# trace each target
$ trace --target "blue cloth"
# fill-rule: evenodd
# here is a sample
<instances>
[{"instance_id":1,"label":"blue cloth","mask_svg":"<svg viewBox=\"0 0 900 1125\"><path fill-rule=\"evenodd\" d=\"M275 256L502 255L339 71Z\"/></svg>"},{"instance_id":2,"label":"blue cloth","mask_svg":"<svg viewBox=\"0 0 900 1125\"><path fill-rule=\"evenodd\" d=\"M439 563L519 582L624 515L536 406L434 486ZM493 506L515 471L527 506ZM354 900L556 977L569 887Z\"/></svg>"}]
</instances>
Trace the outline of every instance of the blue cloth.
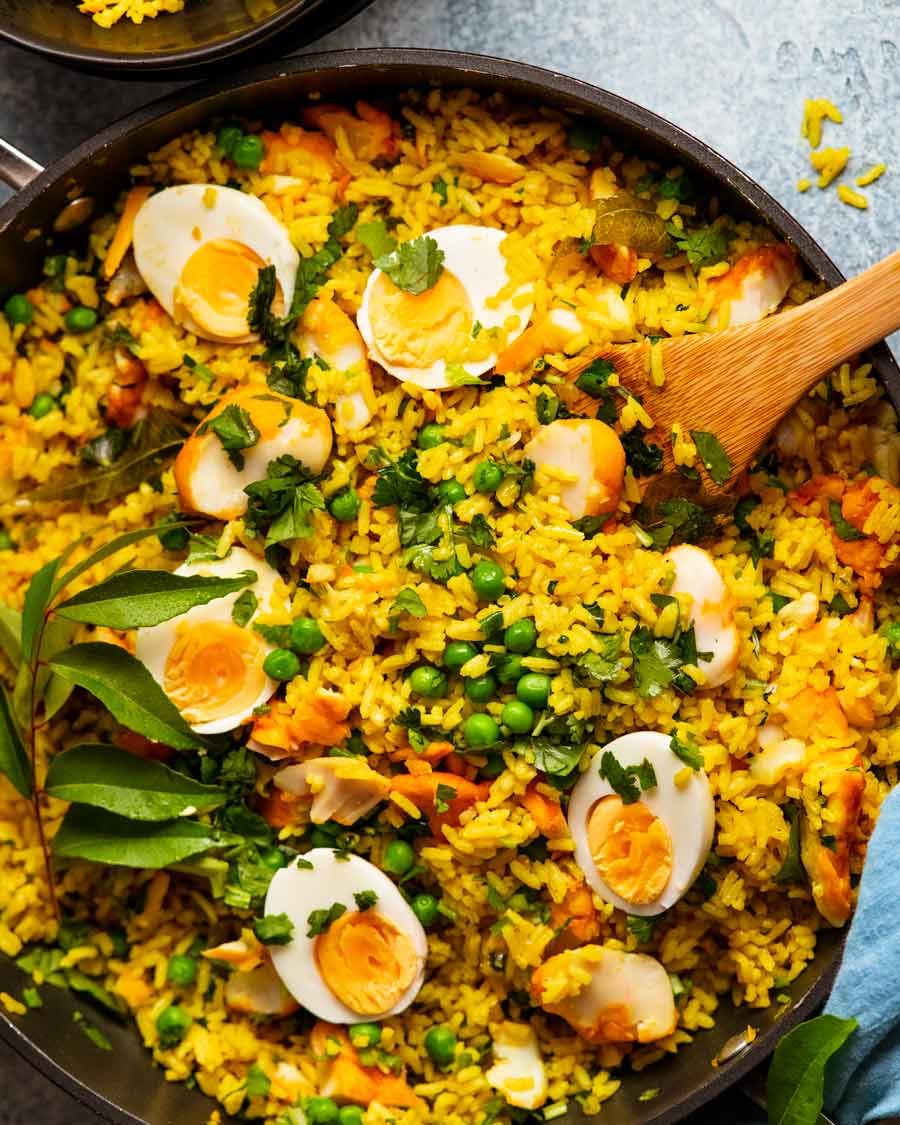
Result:
<instances>
[{"instance_id":1,"label":"blue cloth","mask_svg":"<svg viewBox=\"0 0 900 1125\"><path fill-rule=\"evenodd\" d=\"M889 795L883 805L875 831L869 843L856 912L849 931L842 963L825 1011L841 1017L858 1019L859 1027L827 1067L825 1110L838 1125L861 1125L900 1115L900 788Z\"/></svg>"}]
</instances>

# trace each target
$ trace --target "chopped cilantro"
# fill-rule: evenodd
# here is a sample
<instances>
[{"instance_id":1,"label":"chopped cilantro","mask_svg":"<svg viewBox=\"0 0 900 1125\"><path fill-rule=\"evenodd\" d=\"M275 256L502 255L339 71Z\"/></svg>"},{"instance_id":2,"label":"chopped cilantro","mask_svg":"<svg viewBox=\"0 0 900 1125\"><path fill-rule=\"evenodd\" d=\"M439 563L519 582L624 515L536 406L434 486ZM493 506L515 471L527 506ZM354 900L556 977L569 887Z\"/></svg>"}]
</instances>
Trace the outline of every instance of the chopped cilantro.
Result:
<instances>
[{"instance_id":1,"label":"chopped cilantro","mask_svg":"<svg viewBox=\"0 0 900 1125\"><path fill-rule=\"evenodd\" d=\"M255 1063L250 1066L247 1072L245 1083L246 1094L250 1097L266 1097L269 1093L271 1085L271 1081L259 1065Z\"/></svg>"},{"instance_id":2,"label":"chopped cilantro","mask_svg":"<svg viewBox=\"0 0 900 1125\"><path fill-rule=\"evenodd\" d=\"M731 474L733 465L730 458L717 437L710 431L692 430L691 435L704 466L715 483L722 485L727 481Z\"/></svg>"},{"instance_id":3,"label":"chopped cilantro","mask_svg":"<svg viewBox=\"0 0 900 1125\"><path fill-rule=\"evenodd\" d=\"M421 711L417 708L406 708L398 714L393 724L406 729L410 745L416 753L423 753L431 742L444 740L444 731L440 726L425 724L423 720Z\"/></svg>"},{"instance_id":4,"label":"chopped cilantro","mask_svg":"<svg viewBox=\"0 0 900 1125\"><path fill-rule=\"evenodd\" d=\"M777 613L789 603L791 599L784 595L778 594L769 590L768 595L772 604L773 611Z\"/></svg>"},{"instance_id":5,"label":"chopped cilantro","mask_svg":"<svg viewBox=\"0 0 900 1125\"><path fill-rule=\"evenodd\" d=\"M573 416L562 401L556 395L549 392L542 392L538 397L535 405L538 422L544 426L559 418L565 418Z\"/></svg>"},{"instance_id":6,"label":"chopped cilantro","mask_svg":"<svg viewBox=\"0 0 900 1125\"><path fill-rule=\"evenodd\" d=\"M242 451L256 445L260 438L260 432L254 423L248 411L234 403L230 403L219 413L201 425L199 432L204 433L211 430L218 438L223 448L227 453L232 464L239 470L244 469L244 457Z\"/></svg>"},{"instance_id":7,"label":"chopped cilantro","mask_svg":"<svg viewBox=\"0 0 900 1125\"><path fill-rule=\"evenodd\" d=\"M702 227L690 234L674 223L669 223L665 229L672 236L679 251L685 253L691 266L695 270L714 264L726 258L728 251L728 236L725 230L720 227Z\"/></svg>"},{"instance_id":8,"label":"chopped cilantro","mask_svg":"<svg viewBox=\"0 0 900 1125\"><path fill-rule=\"evenodd\" d=\"M641 792L657 787L657 778L652 764L646 757L639 764L623 767L613 753L608 750L603 752L599 769L600 776L609 783L625 805L635 803L639 798Z\"/></svg>"},{"instance_id":9,"label":"chopped cilantro","mask_svg":"<svg viewBox=\"0 0 900 1125\"><path fill-rule=\"evenodd\" d=\"M277 914L268 915L255 919L253 923L253 933L259 941L266 945L286 945L292 940L294 928L293 924L285 912Z\"/></svg>"},{"instance_id":10,"label":"chopped cilantro","mask_svg":"<svg viewBox=\"0 0 900 1125\"><path fill-rule=\"evenodd\" d=\"M614 513L608 512L600 515L592 516L584 516L572 522L572 527L576 530L581 532L587 540L593 539L602 529L605 525L612 517Z\"/></svg>"},{"instance_id":11,"label":"chopped cilantro","mask_svg":"<svg viewBox=\"0 0 900 1125\"><path fill-rule=\"evenodd\" d=\"M601 651L585 653L575 659L574 671L578 681L592 685L600 685L613 682L618 678L623 666L620 658L621 648L621 634L604 634L599 637Z\"/></svg>"},{"instance_id":12,"label":"chopped cilantro","mask_svg":"<svg viewBox=\"0 0 900 1125\"><path fill-rule=\"evenodd\" d=\"M231 618L234 623L242 627L246 626L252 617L256 610L258 602L257 597L251 589L245 590L237 597L232 606Z\"/></svg>"},{"instance_id":13,"label":"chopped cilantro","mask_svg":"<svg viewBox=\"0 0 900 1125\"><path fill-rule=\"evenodd\" d=\"M444 254L434 239L428 236L422 236L402 244L393 251L376 259L375 265L385 273L397 287L414 295L418 295L433 287L437 282L443 270Z\"/></svg>"},{"instance_id":14,"label":"chopped cilantro","mask_svg":"<svg viewBox=\"0 0 900 1125\"><path fill-rule=\"evenodd\" d=\"M693 691L694 683L681 669L684 664L696 662L697 656L692 628L672 638L655 637L651 629L640 626L633 630L629 640L629 647L633 660L632 674L637 689L642 698L649 699L655 698L671 685L686 693Z\"/></svg>"},{"instance_id":15,"label":"chopped cilantro","mask_svg":"<svg viewBox=\"0 0 900 1125\"><path fill-rule=\"evenodd\" d=\"M740 498L737 502L733 511L732 518L735 524L749 543L751 556L754 565L758 564L761 558L771 558L774 553L774 536L769 533L762 533L753 528L748 519L749 514L759 506L762 498L752 493Z\"/></svg>"},{"instance_id":16,"label":"chopped cilantro","mask_svg":"<svg viewBox=\"0 0 900 1125\"><path fill-rule=\"evenodd\" d=\"M579 119L572 124L567 133L567 140L570 147L592 154L599 146L603 137L603 128L596 122Z\"/></svg>"},{"instance_id":17,"label":"chopped cilantro","mask_svg":"<svg viewBox=\"0 0 900 1125\"><path fill-rule=\"evenodd\" d=\"M640 1093L637 1100L640 1102L647 1102L656 1098L661 1093L660 1088L648 1088Z\"/></svg>"},{"instance_id":18,"label":"chopped cilantro","mask_svg":"<svg viewBox=\"0 0 900 1125\"><path fill-rule=\"evenodd\" d=\"M283 454L268 463L266 479L253 482L243 489L249 498L247 511L244 517L245 527L251 536L266 534L266 547L288 540L311 537L314 530L311 518L313 511L325 509L325 502L320 490L309 481L309 472L297 459L288 454Z\"/></svg>"},{"instance_id":19,"label":"chopped cilantro","mask_svg":"<svg viewBox=\"0 0 900 1125\"><path fill-rule=\"evenodd\" d=\"M441 177L437 177L432 182L432 187L433 191L440 199L442 205L446 206L448 199L448 185Z\"/></svg>"},{"instance_id":20,"label":"chopped cilantro","mask_svg":"<svg viewBox=\"0 0 900 1125\"><path fill-rule=\"evenodd\" d=\"M693 196L694 192L693 185L687 174L683 173L677 177L664 177L660 182L657 188L657 194L664 199L675 199L679 202L685 202Z\"/></svg>"},{"instance_id":21,"label":"chopped cilantro","mask_svg":"<svg viewBox=\"0 0 900 1125\"><path fill-rule=\"evenodd\" d=\"M416 618L424 618L427 614L427 610L419 594L410 587L403 587L398 593L390 608L390 621L392 629L395 628L400 616L405 613Z\"/></svg>"},{"instance_id":22,"label":"chopped cilantro","mask_svg":"<svg viewBox=\"0 0 900 1125\"><path fill-rule=\"evenodd\" d=\"M828 606L830 613L842 617L852 612L852 608L842 593L838 592L834 596Z\"/></svg>"},{"instance_id":23,"label":"chopped cilantro","mask_svg":"<svg viewBox=\"0 0 900 1125\"><path fill-rule=\"evenodd\" d=\"M627 930L636 937L637 941L641 944L645 944L651 941L654 929L656 918L639 916L627 915L626 920Z\"/></svg>"},{"instance_id":24,"label":"chopped cilantro","mask_svg":"<svg viewBox=\"0 0 900 1125\"><path fill-rule=\"evenodd\" d=\"M330 927L335 922L345 913L347 908L342 903L336 902L329 907L312 911L307 918L308 928L306 937L315 937L325 933Z\"/></svg>"},{"instance_id":25,"label":"chopped cilantro","mask_svg":"<svg viewBox=\"0 0 900 1125\"><path fill-rule=\"evenodd\" d=\"M273 392L295 398L308 403L312 401L312 394L307 390L306 381L312 362L312 358L301 358L295 354L290 354L272 363L266 377L268 386Z\"/></svg>"},{"instance_id":26,"label":"chopped cilantro","mask_svg":"<svg viewBox=\"0 0 900 1125\"><path fill-rule=\"evenodd\" d=\"M395 505L413 512L423 513L431 509L432 504L430 487L418 471L416 452L412 449L407 449L396 462L389 461L380 468L372 496L372 502L375 507L386 507Z\"/></svg>"},{"instance_id":27,"label":"chopped cilantro","mask_svg":"<svg viewBox=\"0 0 900 1125\"><path fill-rule=\"evenodd\" d=\"M457 790L450 785L439 783L435 792L435 809L440 814L446 813L450 807L449 803L457 797Z\"/></svg>"},{"instance_id":28,"label":"chopped cilantro","mask_svg":"<svg viewBox=\"0 0 900 1125\"><path fill-rule=\"evenodd\" d=\"M828 507L829 516L834 530L840 539L847 541L856 541L864 538L864 534L843 517L840 503L835 500L829 500Z\"/></svg>"},{"instance_id":29,"label":"chopped cilantro","mask_svg":"<svg viewBox=\"0 0 900 1125\"><path fill-rule=\"evenodd\" d=\"M643 426L639 424L621 435L621 443L625 452L626 462L632 469L635 477L645 477L654 475L662 470L663 464L663 452L660 446L645 440L644 436L646 432Z\"/></svg>"},{"instance_id":30,"label":"chopped cilantro","mask_svg":"<svg viewBox=\"0 0 900 1125\"><path fill-rule=\"evenodd\" d=\"M701 752L698 747L689 742L683 742L679 740L677 736L673 734L670 739L670 747L673 753L683 762L693 770L697 771L702 769L704 765L703 757Z\"/></svg>"},{"instance_id":31,"label":"chopped cilantro","mask_svg":"<svg viewBox=\"0 0 900 1125\"><path fill-rule=\"evenodd\" d=\"M469 540L475 547L488 548L494 545L495 540L489 524L485 516L478 512L468 524L456 524L456 533L460 536Z\"/></svg>"},{"instance_id":32,"label":"chopped cilantro","mask_svg":"<svg viewBox=\"0 0 900 1125\"><path fill-rule=\"evenodd\" d=\"M370 909L375 906L378 901L378 896L374 890L365 890L354 893L354 900L359 911L365 911Z\"/></svg>"},{"instance_id":33,"label":"chopped cilantro","mask_svg":"<svg viewBox=\"0 0 900 1125\"><path fill-rule=\"evenodd\" d=\"M396 248L397 244L396 240L389 232L385 220L378 219L371 222L358 225L356 232L356 237L370 252L374 260L392 253Z\"/></svg>"},{"instance_id":34,"label":"chopped cilantro","mask_svg":"<svg viewBox=\"0 0 900 1125\"><path fill-rule=\"evenodd\" d=\"M543 736L530 736L514 742L510 750L529 761L555 783L565 785L577 769L585 747L581 740L571 737L579 732L572 730L567 736L571 741L565 741Z\"/></svg>"},{"instance_id":35,"label":"chopped cilantro","mask_svg":"<svg viewBox=\"0 0 900 1125\"><path fill-rule=\"evenodd\" d=\"M485 381L477 376L472 374L460 363L451 363L446 365L445 372L445 377L448 384L455 387L468 386L480 386L485 385Z\"/></svg>"},{"instance_id":36,"label":"chopped cilantro","mask_svg":"<svg viewBox=\"0 0 900 1125\"><path fill-rule=\"evenodd\" d=\"M787 803L782 809L785 820L789 821L790 829L788 843L785 857L780 868L773 878L776 883L792 883L804 881L804 869L801 861L800 840L800 811L794 803Z\"/></svg>"}]
</instances>

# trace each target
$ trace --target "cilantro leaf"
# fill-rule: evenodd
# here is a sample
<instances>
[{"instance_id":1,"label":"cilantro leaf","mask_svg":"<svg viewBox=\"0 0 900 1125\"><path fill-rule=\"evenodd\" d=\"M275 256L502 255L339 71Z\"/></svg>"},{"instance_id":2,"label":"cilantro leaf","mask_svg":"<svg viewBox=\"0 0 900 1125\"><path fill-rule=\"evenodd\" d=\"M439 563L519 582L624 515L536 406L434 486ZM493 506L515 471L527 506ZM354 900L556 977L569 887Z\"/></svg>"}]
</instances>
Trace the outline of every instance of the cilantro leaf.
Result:
<instances>
[{"instance_id":1,"label":"cilantro leaf","mask_svg":"<svg viewBox=\"0 0 900 1125\"><path fill-rule=\"evenodd\" d=\"M474 546L485 549L494 545L495 539L487 520L483 514L477 513L469 524L456 524L456 533L460 536L469 540Z\"/></svg>"},{"instance_id":2,"label":"cilantro leaf","mask_svg":"<svg viewBox=\"0 0 900 1125\"><path fill-rule=\"evenodd\" d=\"M838 537L845 541L856 541L864 538L864 534L843 517L840 501L834 500L829 500L828 507L829 517L834 530Z\"/></svg>"},{"instance_id":3,"label":"cilantro leaf","mask_svg":"<svg viewBox=\"0 0 900 1125\"><path fill-rule=\"evenodd\" d=\"M245 590L237 597L232 606L231 618L234 623L242 627L246 626L256 611L258 600L252 589Z\"/></svg>"},{"instance_id":4,"label":"cilantro leaf","mask_svg":"<svg viewBox=\"0 0 900 1125\"><path fill-rule=\"evenodd\" d=\"M691 430L691 435L704 466L715 483L722 485L727 481L732 472L732 461L717 437L709 431Z\"/></svg>"},{"instance_id":5,"label":"cilantro leaf","mask_svg":"<svg viewBox=\"0 0 900 1125\"><path fill-rule=\"evenodd\" d=\"M601 651L584 653L575 660L574 669L576 678L583 683L594 685L601 685L615 681L623 667L620 657L621 649L621 634L604 634L599 637Z\"/></svg>"},{"instance_id":6,"label":"cilantro leaf","mask_svg":"<svg viewBox=\"0 0 900 1125\"><path fill-rule=\"evenodd\" d=\"M435 809L440 814L446 813L450 807L449 803L457 797L457 790L448 784L439 783L435 792Z\"/></svg>"},{"instance_id":7,"label":"cilantro leaf","mask_svg":"<svg viewBox=\"0 0 900 1125\"><path fill-rule=\"evenodd\" d=\"M448 363L445 369L445 377L448 384L455 387L466 386L480 386L485 385L485 381L477 376L472 374L460 363Z\"/></svg>"},{"instance_id":8,"label":"cilantro leaf","mask_svg":"<svg viewBox=\"0 0 900 1125\"><path fill-rule=\"evenodd\" d=\"M281 912L280 914L268 915L255 919L253 923L253 932L257 939L265 945L287 945L293 938L294 926L287 914Z\"/></svg>"},{"instance_id":9,"label":"cilantro leaf","mask_svg":"<svg viewBox=\"0 0 900 1125\"><path fill-rule=\"evenodd\" d=\"M633 660L632 673L637 691L642 698L649 699L655 698L673 684L683 688L683 680L690 680L681 671L682 664L686 663L677 640L663 637L655 637L651 629L641 626L633 630L629 640L629 647Z\"/></svg>"},{"instance_id":10,"label":"cilantro leaf","mask_svg":"<svg viewBox=\"0 0 900 1125\"><path fill-rule=\"evenodd\" d=\"M396 249L397 244L396 240L389 232L385 220L378 219L368 223L360 224L356 231L356 237L369 251L374 260L390 254Z\"/></svg>"},{"instance_id":11,"label":"cilantro leaf","mask_svg":"<svg viewBox=\"0 0 900 1125\"><path fill-rule=\"evenodd\" d=\"M271 1081L259 1065L255 1063L250 1066L247 1072L245 1083L246 1094L250 1097L266 1097L269 1093L271 1086Z\"/></svg>"},{"instance_id":12,"label":"cilantro leaf","mask_svg":"<svg viewBox=\"0 0 900 1125\"><path fill-rule=\"evenodd\" d=\"M570 147L592 154L600 145L603 135L603 128L597 123L585 120L578 120L568 129L567 140Z\"/></svg>"},{"instance_id":13,"label":"cilantro leaf","mask_svg":"<svg viewBox=\"0 0 900 1125\"><path fill-rule=\"evenodd\" d=\"M260 438L260 432L254 423L248 411L235 403L230 403L214 417L204 422L199 429L200 434L210 431L216 434L223 448L227 453L232 464L239 470L244 469L244 459L242 450L255 446Z\"/></svg>"},{"instance_id":14,"label":"cilantro leaf","mask_svg":"<svg viewBox=\"0 0 900 1125\"><path fill-rule=\"evenodd\" d=\"M448 198L448 185L441 177L437 177L432 183L433 192L437 195L441 201L442 205L446 206Z\"/></svg>"},{"instance_id":15,"label":"cilantro leaf","mask_svg":"<svg viewBox=\"0 0 900 1125\"><path fill-rule=\"evenodd\" d=\"M376 259L375 266L387 274L397 287L414 295L418 295L433 287L437 282L443 270L444 254L434 239L428 236L422 236L402 244L395 250Z\"/></svg>"},{"instance_id":16,"label":"cilantro leaf","mask_svg":"<svg viewBox=\"0 0 900 1125\"><path fill-rule=\"evenodd\" d=\"M628 915L626 919L627 930L636 937L637 941L641 944L645 944L651 941L656 920L656 917L648 917Z\"/></svg>"},{"instance_id":17,"label":"cilantro leaf","mask_svg":"<svg viewBox=\"0 0 900 1125\"><path fill-rule=\"evenodd\" d=\"M720 227L704 227L690 233L670 222L666 227L667 231L673 238L678 249L686 254L691 267L695 270L714 264L726 258L728 251L728 236L725 230Z\"/></svg>"},{"instance_id":18,"label":"cilantro leaf","mask_svg":"<svg viewBox=\"0 0 900 1125\"><path fill-rule=\"evenodd\" d=\"M677 736L673 734L670 739L670 747L673 753L687 766L696 771L701 770L704 766L704 762L702 754L698 747L689 742L683 742L679 740Z\"/></svg>"},{"instance_id":19,"label":"cilantro leaf","mask_svg":"<svg viewBox=\"0 0 900 1125\"><path fill-rule=\"evenodd\" d=\"M398 593L390 608L390 615L389 620L392 631L395 629L401 615L405 613L415 618L424 618L427 614L427 610L419 594L410 587L403 587Z\"/></svg>"},{"instance_id":20,"label":"cilantro leaf","mask_svg":"<svg viewBox=\"0 0 900 1125\"><path fill-rule=\"evenodd\" d=\"M635 509L634 514L649 534L656 549L663 549L671 544L687 542L696 543L710 535L715 528L715 521L708 511L692 501L677 496L660 502L655 508L642 504Z\"/></svg>"},{"instance_id":21,"label":"cilantro leaf","mask_svg":"<svg viewBox=\"0 0 900 1125\"><path fill-rule=\"evenodd\" d=\"M264 535L267 547L287 540L310 537L315 529L310 518L313 511L325 509L325 502L320 490L309 481L309 472L297 459L288 454L283 454L268 463L266 480L252 482L244 488L250 502L244 517L245 527L251 536Z\"/></svg>"},{"instance_id":22,"label":"cilantro leaf","mask_svg":"<svg viewBox=\"0 0 900 1125\"><path fill-rule=\"evenodd\" d=\"M412 749L417 753L423 753L431 742L444 740L444 731L440 726L430 725L423 722L421 711L417 708L406 708L398 714L392 724L405 729Z\"/></svg>"},{"instance_id":23,"label":"cilantro leaf","mask_svg":"<svg viewBox=\"0 0 900 1125\"><path fill-rule=\"evenodd\" d=\"M272 363L266 377L268 387L273 391L308 403L312 402L312 394L307 389L306 384L312 358L301 358L295 354L289 354L285 358ZM264 353L263 359L268 359L268 353Z\"/></svg>"},{"instance_id":24,"label":"cilantro leaf","mask_svg":"<svg viewBox=\"0 0 900 1125\"><path fill-rule=\"evenodd\" d=\"M515 741L511 748L512 752L523 757L548 777L550 781L561 787L565 787L569 779L573 779L584 750L584 743L581 738L581 731L572 726L561 726L558 737L554 737L555 729L547 730L543 734L528 737Z\"/></svg>"},{"instance_id":25,"label":"cilantro leaf","mask_svg":"<svg viewBox=\"0 0 900 1125\"><path fill-rule=\"evenodd\" d=\"M371 501L375 507L385 507L396 505L413 512L423 513L431 509L431 488L418 471L417 464L417 453L412 449L407 449L396 462L390 461L379 470Z\"/></svg>"},{"instance_id":26,"label":"cilantro leaf","mask_svg":"<svg viewBox=\"0 0 900 1125\"><path fill-rule=\"evenodd\" d=\"M654 475L662 470L663 464L663 452L660 446L645 440L644 436L646 432L643 426L638 423L633 429L622 434L620 438L625 454L627 464L631 467L635 477L639 478Z\"/></svg>"},{"instance_id":27,"label":"cilantro leaf","mask_svg":"<svg viewBox=\"0 0 900 1125\"><path fill-rule=\"evenodd\" d=\"M375 906L378 900L378 896L374 890L363 890L365 891L355 892L353 897L359 911L365 911Z\"/></svg>"},{"instance_id":28,"label":"cilantro leaf","mask_svg":"<svg viewBox=\"0 0 900 1125\"><path fill-rule=\"evenodd\" d=\"M584 516L577 519L572 522L573 529L581 532L587 540L591 540L602 530L605 525L612 517L614 513L608 512L600 515L592 516Z\"/></svg>"},{"instance_id":29,"label":"cilantro leaf","mask_svg":"<svg viewBox=\"0 0 900 1125\"><path fill-rule=\"evenodd\" d=\"M575 382L575 386L584 393L595 399L601 399L607 396L611 389L608 384L609 378L615 371L614 365L606 359L596 359L579 375Z\"/></svg>"},{"instance_id":30,"label":"cilantro leaf","mask_svg":"<svg viewBox=\"0 0 900 1125\"><path fill-rule=\"evenodd\" d=\"M331 925L345 913L347 908L341 903L335 902L329 907L312 911L308 916L307 921L308 927L306 936L312 938L327 932Z\"/></svg>"},{"instance_id":31,"label":"cilantro leaf","mask_svg":"<svg viewBox=\"0 0 900 1125\"><path fill-rule=\"evenodd\" d=\"M646 757L639 764L623 767L613 753L608 750L603 752L599 769L600 777L607 781L625 805L631 804L639 800L640 792L657 787L657 778L652 764Z\"/></svg>"},{"instance_id":32,"label":"cilantro leaf","mask_svg":"<svg viewBox=\"0 0 900 1125\"><path fill-rule=\"evenodd\" d=\"M430 512L422 513L401 506L398 513L398 525L400 542L402 546L409 546L415 544L428 545L438 542L444 534L444 528L441 524L441 517L450 518L442 507Z\"/></svg>"}]
</instances>

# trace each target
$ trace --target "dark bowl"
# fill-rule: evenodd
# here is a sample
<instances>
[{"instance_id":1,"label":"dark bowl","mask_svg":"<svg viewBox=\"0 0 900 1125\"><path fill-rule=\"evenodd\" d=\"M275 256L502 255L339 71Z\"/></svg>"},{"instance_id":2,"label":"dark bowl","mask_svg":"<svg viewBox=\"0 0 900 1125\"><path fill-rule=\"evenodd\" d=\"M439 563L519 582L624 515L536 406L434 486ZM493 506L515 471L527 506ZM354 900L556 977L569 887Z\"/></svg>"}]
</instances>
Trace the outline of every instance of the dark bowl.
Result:
<instances>
[{"instance_id":1,"label":"dark bowl","mask_svg":"<svg viewBox=\"0 0 900 1125\"><path fill-rule=\"evenodd\" d=\"M39 273L41 260L54 241L43 236L68 199L85 193L96 197L100 207L117 195L129 165L176 134L212 118L240 114L272 122L295 115L302 101L313 91L331 99L388 98L403 88L426 85L469 86L597 120L622 145L670 165L685 165L702 191L718 196L725 211L765 223L795 247L810 273L833 286L843 280L839 271L809 234L764 190L717 153L671 123L615 95L555 73L518 63L450 52L378 49L305 56L171 96L112 125L37 177L0 210L0 293L27 287ZM842 944L839 931L824 929L813 961L788 990L790 1002L761 1011L721 1003L714 1029L698 1033L693 1043L644 1073L623 1073L621 1091L602 1108L605 1125L660 1125L681 1120L763 1061L781 1035L825 1000ZM151 1064L133 1029L92 1013L113 1044L112 1055L96 1048L71 1018L79 1002L67 993L44 987L45 1006L21 1018L0 1017L0 1033L17 1050L36 1064L48 1077L112 1123L150 1122L154 1125L203 1125L211 1109L210 1101L180 1086L168 1084ZM868 353L896 405L900 400L900 371L883 343ZM712 1064L727 1042L750 1025L758 1032L755 1041L716 1066ZM26 980L10 961L0 958L0 989L19 995ZM735 383L735 409L753 410L754 388ZM586 1120L576 1107L560 1120L571 1125ZM640 1095L650 1087L660 1089L652 1100L640 1102Z\"/></svg>"},{"instance_id":2,"label":"dark bowl","mask_svg":"<svg viewBox=\"0 0 900 1125\"><path fill-rule=\"evenodd\" d=\"M125 18L108 30L100 27L89 16L78 12L77 0L0 0L0 38L73 67L109 77L187 79L209 74L226 61L233 63L239 58L244 63L267 57L279 57L291 50L311 42L340 26L368 5L373 0L189 0L182 12L162 14L137 26Z\"/></svg>"}]
</instances>

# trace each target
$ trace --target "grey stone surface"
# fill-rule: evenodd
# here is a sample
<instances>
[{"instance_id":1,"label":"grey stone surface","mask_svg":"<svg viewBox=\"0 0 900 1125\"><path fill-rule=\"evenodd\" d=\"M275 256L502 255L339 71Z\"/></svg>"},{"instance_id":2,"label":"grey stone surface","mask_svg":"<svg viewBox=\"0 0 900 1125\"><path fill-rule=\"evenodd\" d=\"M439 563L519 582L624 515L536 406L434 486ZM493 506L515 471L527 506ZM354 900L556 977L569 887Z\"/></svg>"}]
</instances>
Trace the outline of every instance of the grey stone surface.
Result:
<instances>
[{"instance_id":1,"label":"grey stone surface","mask_svg":"<svg viewBox=\"0 0 900 1125\"><path fill-rule=\"evenodd\" d=\"M310 49L375 46L424 46L469 50L528 61L595 82L665 115L711 144L762 183L809 228L846 273L857 272L897 247L900 201L895 171L868 190L872 209L862 214L840 204L832 191L797 194L795 180L808 171L806 144L798 136L803 102L807 96L828 96L843 108L846 124L827 133L827 143L851 145L854 175L877 160L900 165L900 132L896 129L900 84L900 0L633 0L608 3L602 0L376 0L372 7ZM5 46L0 46L0 134L46 163L106 123L173 86L124 83L88 78ZM51 1124L84 1120L83 1111L1 1048L0 1073L4 1078L0 1125L39 1121ZM741 1110L722 1105L707 1120L737 1120Z\"/></svg>"}]
</instances>

